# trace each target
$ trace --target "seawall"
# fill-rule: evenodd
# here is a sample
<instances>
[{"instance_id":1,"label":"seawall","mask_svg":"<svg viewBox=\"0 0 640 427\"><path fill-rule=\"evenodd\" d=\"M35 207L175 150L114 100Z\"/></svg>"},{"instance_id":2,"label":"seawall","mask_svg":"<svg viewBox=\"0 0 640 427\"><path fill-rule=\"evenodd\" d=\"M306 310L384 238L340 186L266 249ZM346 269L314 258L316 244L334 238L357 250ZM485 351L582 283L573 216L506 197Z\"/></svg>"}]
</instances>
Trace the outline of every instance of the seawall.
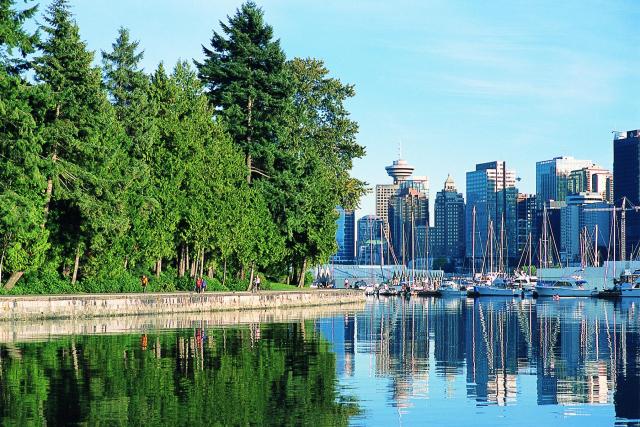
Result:
<instances>
[{"instance_id":1,"label":"seawall","mask_svg":"<svg viewBox=\"0 0 640 427\"><path fill-rule=\"evenodd\" d=\"M157 314L188 313L200 313L216 311L229 311L284 308L347 304L361 302L364 306L364 294L360 291L334 290L309 290L307 291L265 291L257 293L239 292L212 292L201 294L190 292L163 293L115 294L84 294L62 295L6 296L0 297L0 321L7 321L41 319L65 319Z\"/></svg>"},{"instance_id":2,"label":"seawall","mask_svg":"<svg viewBox=\"0 0 640 427\"><path fill-rule=\"evenodd\" d=\"M315 306L225 311L214 311L194 313L182 313L146 314L130 316L52 319L39 319L8 321L0 322L0 343L13 343L29 341L44 341L59 337L78 335L138 334L189 328L234 327L241 325L267 323L289 323L324 317L338 316L361 311L364 307L363 301L336 305L319 305Z\"/></svg>"}]
</instances>

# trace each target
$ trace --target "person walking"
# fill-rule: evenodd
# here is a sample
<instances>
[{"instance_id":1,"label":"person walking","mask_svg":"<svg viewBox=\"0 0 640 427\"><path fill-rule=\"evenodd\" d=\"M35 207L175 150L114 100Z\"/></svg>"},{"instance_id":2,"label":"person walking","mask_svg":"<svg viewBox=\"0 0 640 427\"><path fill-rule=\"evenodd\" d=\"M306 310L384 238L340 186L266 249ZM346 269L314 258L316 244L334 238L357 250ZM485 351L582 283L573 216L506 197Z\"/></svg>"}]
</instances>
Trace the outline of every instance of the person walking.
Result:
<instances>
[{"instance_id":1,"label":"person walking","mask_svg":"<svg viewBox=\"0 0 640 427\"><path fill-rule=\"evenodd\" d=\"M141 280L142 292L145 293L146 291L147 286L149 282L149 280L147 276L146 275L142 275Z\"/></svg>"},{"instance_id":2,"label":"person walking","mask_svg":"<svg viewBox=\"0 0 640 427\"><path fill-rule=\"evenodd\" d=\"M261 282L259 275L255 274L257 275L255 276L252 290L253 292L257 292L259 290Z\"/></svg>"},{"instance_id":3,"label":"person walking","mask_svg":"<svg viewBox=\"0 0 640 427\"><path fill-rule=\"evenodd\" d=\"M195 289L196 293L200 293L201 292L202 282L202 278L200 277L199 276L196 280L195 285Z\"/></svg>"}]
</instances>

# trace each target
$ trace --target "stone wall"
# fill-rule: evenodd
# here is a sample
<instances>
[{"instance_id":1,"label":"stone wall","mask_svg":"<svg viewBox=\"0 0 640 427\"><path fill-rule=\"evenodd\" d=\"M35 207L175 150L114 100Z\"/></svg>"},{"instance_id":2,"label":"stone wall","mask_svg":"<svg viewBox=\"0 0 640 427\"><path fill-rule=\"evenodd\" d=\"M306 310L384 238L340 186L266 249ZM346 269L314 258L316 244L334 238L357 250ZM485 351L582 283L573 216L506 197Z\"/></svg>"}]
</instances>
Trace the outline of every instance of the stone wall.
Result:
<instances>
[{"instance_id":1,"label":"stone wall","mask_svg":"<svg viewBox=\"0 0 640 427\"><path fill-rule=\"evenodd\" d=\"M191 292L130 294L86 294L39 296L0 296L0 321L34 319L79 318L149 314L184 313L264 309L342 304L364 302L364 294L360 291L332 290L311 290L307 291L265 291L257 293L238 292L234 293L213 292L201 294Z\"/></svg>"},{"instance_id":2,"label":"stone wall","mask_svg":"<svg viewBox=\"0 0 640 427\"><path fill-rule=\"evenodd\" d=\"M365 308L364 300L356 303L302 307L277 308L246 310L216 311L193 313L175 313L145 314L133 316L50 319L17 320L0 322L0 343L12 343L28 341L44 341L54 338L71 335L138 334L177 329L222 327L266 323L288 323L360 312Z\"/></svg>"}]
</instances>

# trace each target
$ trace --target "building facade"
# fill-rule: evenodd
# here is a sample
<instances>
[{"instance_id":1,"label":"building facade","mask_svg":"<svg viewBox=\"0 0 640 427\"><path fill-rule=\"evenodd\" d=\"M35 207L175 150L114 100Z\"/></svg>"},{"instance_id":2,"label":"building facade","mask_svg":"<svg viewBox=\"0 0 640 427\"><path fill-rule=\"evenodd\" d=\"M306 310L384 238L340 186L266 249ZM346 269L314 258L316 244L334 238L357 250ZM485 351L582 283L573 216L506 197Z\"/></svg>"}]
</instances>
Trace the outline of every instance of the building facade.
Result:
<instances>
[{"instance_id":1,"label":"building facade","mask_svg":"<svg viewBox=\"0 0 640 427\"><path fill-rule=\"evenodd\" d=\"M455 183L449 175L444 184L444 189L436 194L434 207L435 211L435 223L433 239L433 251L434 257L442 257L455 262L462 263L465 255L465 205L463 195L456 190Z\"/></svg>"},{"instance_id":2,"label":"building facade","mask_svg":"<svg viewBox=\"0 0 640 427\"><path fill-rule=\"evenodd\" d=\"M425 235L428 230L429 220L429 204L427 182L425 178L417 178L401 182L398 192L389 200L389 218L390 240L393 254L398 263L407 265L411 262L426 257L428 236L419 240L418 227L424 226Z\"/></svg>"},{"instance_id":3,"label":"building facade","mask_svg":"<svg viewBox=\"0 0 640 427\"><path fill-rule=\"evenodd\" d=\"M516 200L517 234L517 255L519 259L527 252L527 258L531 257L532 262L536 260L536 253L538 238L536 230L536 196L532 194L527 194L519 193ZM528 254L529 250L534 253Z\"/></svg>"},{"instance_id":4,"label":"building facade","mask_svg":"<svg viewBox=\"0 0 640 427\"><path fill-rule=\"evenodd\" d=\"M613 174L608 170L594 164L590 166L570 172L568 179L567 188L568 194L591 193L596 193L600 195L603 201L613 203Z\"/></svg>"},{"instance_id":5,"label":"building facade","mask_svg":"<svg viewBox=\"0 0 640 427\"><path fill-rule=\"evenodd\" d=\"M486 251L491 228L494 237L498 243L502 240L503 244L501 248L496 247L495 240L491 251L497 259L501 259L505 267L514 264L517 253L517 233L516 202L518 191L515 185L516 181L515 171L508 170L504 161L495 161L476 165L476 170L466 173L467 202L465 213L466 257L474 262L476 267L480 266ZM492 264L497 266L497 261Z\"/></svg>"},{"instance_id":6,"label":"building facade","mask_svg":"<svg viewBox=\"0 0 640 427\"><path fill-rule=\"evenodd\" d=\"M568 156L561 156L548 160L536 162L536 197L538 210L541 211L544 204L552 200L560 202L565 201L568 194L568 183L571 172L577 170L590 167L594 164L589 160L581 160Z\"/></svg>"},{"instance_id":7,"label":"building facade","mask_svg":"<svg viewBox=\"0 0 640 427\"><path fill-rule=\"evenodd\" d=\"M640 130L631 130L633 131L619 132L615 134L613 143L614 149L614 162L613 171L614 185L614 203L619 207L624 198L634 206L640 206ZM640 212L630 211L626 213L626 239L625 258L632 254L637 252L640 244Z\"/></svg>"},{"instance_id":8,"label":"building facade","mask_svg":"<svg viewBox=\"0 0 640 427\"><path fill-rule=\"evenodd\" d=\"M378 265L389 264L389 250L385 235L384 224L383 220L379 217L374 215L368 215L359 219L357 226L358 230L357 251L357 263L361 265Z\"/></svg>"},{"instance_id":9,"label":"building facade","mask_svg":"<svg viewBox=\"0 0 640 427\"><path fill-rule=\"evenodd\" d=\"M595 248L606 248L609 243L610 219L612 205L603 200L600 193L584 192L579 194L567 196L566 205L561 208L560 258L564 265L579 265L582 261L591 265Z\"/></svg>"},{"instance_id":10,"label":"building facade","mask_svg":"<svg viewBox=\"0 0 640 427\"><path fill-rule=\"evenodd\" d=\"M339 215L337 222L336 242L338 247L338 251L332 258L332 262L339 264L352 264L355 260L355 212L352 210L346 210L339 206L336 209Z\"/></svg>"}]
</instances>

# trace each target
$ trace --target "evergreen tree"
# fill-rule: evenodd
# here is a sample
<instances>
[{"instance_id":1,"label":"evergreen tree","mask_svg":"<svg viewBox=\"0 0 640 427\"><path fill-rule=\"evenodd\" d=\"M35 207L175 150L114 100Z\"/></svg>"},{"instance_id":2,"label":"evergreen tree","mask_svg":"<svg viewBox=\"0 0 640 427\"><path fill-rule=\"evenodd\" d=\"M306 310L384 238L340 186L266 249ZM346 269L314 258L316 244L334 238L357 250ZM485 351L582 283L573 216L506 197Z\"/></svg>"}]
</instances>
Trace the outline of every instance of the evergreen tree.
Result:
<instances>
[{"instance_id":1,"label":"evergreen tree","mask_svg":"<svg viewBox=\"0 0 640 427\"><path fill-rule=\"evenodd\" d=\"M0 287L3 283L3 272L12 273L6 287L12 287L20 278L24 272L34 270L41 266L47 246L47 234L40 229L43 218L42 209L43 200L42 195L45 179L40 169L40 158L41 140L37 134L36 124L32 116L31 102L39 96L38 90L25 82L19 73L27 67L23 57L33 52L37 37L23 30L23 23L32 17L36 10L35 6L19 11L15 10L13 0L0 0Z\"/></svg>"},{"instance_id":2,"label":"evergreen tree","mask_svg":"<svg viewBox=\"0 0 640 427\"><path fill-rule=\"evenodd\" d=\"M47 37L39 46L42 53L35 61L36 79L44 85L49 96L40 108L39 117L42 137L45 142L44 154L47 160L47 180L44 209L46 226L52 234L53 245L52 261L62 264L63 273L70 276L75 284L81 259L85 253L90 253L97 260L99 254L112 253L92 265L97 269L114 267L118 254L112 252L122 248L118 241L128 228L126 207L118 195L126 186L122 179L122 168L126 168L126 158L118 146L122 135L111 106L102 87L99 69L92 65L93 55L80 38L78 26L73 20L66 0L55 0L49 8L43 29Z\"/></svg>"},{"instance_id":3,"label":"evergreen tree","mask_svg":"<svg viewBox=\"0 0 640 427\"><path fill-rule=\"evenodd\" d=\"M295 59L287 63L287 71L294 90L288 111L287 124L280 139L281 143L272 179L264 183L269 194L270 208L287 242L287 251L295 281L302 287L305 272L310 262L316 263L326 261L335 250L336 217L335 206L340 205L354 209L365 190L365 184L349 176L353 159L364 156L364 148L356 143L357 124L351 120L343 102L355 94L353 86L342 84L339 80L328 77L329 72L321 61L313 59Z\"/></svg>"},{"instance_id":4,"label":"evergreen tree","mask_svg":"<svg viewBox=\"0 0 640 427\"><path fill-rule=\"evenodd\" d=\"M277 145L277 136L282 124L282 116L289 94L289 90L284 69L285 57L278 40L273 40L273 28L265 23L263 11L252 1L243 4L233 17L228 18L228 24L220 22L223 34L213 33L210 48L203 46L205 58L204 62L196 62L200 79L205 83L212 106L221 109L220 113L234 142L241 148L246 157L249 183L255 174L262 176L271 168Z\"/></svg>"}]
</instances>

